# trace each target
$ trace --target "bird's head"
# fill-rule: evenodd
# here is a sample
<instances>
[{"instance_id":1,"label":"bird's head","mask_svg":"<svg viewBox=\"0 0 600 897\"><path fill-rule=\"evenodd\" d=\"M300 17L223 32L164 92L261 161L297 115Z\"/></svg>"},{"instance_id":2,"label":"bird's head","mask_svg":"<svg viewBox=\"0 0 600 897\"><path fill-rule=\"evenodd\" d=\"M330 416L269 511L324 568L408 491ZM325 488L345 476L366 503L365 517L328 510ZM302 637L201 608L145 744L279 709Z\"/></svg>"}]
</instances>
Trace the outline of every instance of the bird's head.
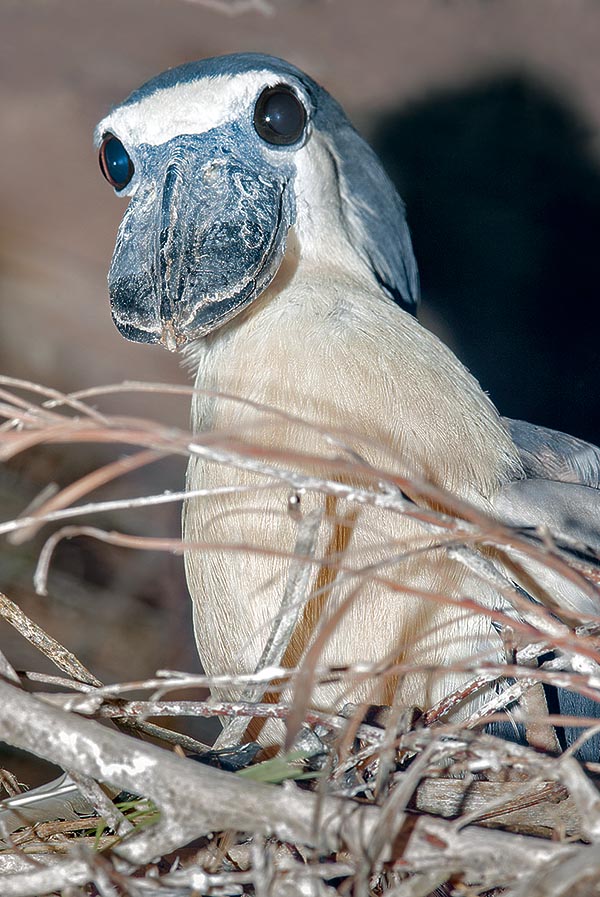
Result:
<instances>
[{"instance_id":1,"label":"bird's head","mask_svg":"<svg viewBox=\"0 0 600 897\"><path fill-rule=\"evenodd\" d=\"M119 230L109 276L112 315L118 329L128 340L161 344L172 350L219 328L261 295L273 281L284 259L290 228L296 229L295 252L303 262L330 268L337 265L376 281L379 287L407 310L415 311L418 295L418 278L401 200L372 151L351 126L339 105L315 82L283 60L255 53L209 59L172 69L147 82L110 113L95 129L102 171L119 196L131 197Z\"/></svg>"}]
</instances>

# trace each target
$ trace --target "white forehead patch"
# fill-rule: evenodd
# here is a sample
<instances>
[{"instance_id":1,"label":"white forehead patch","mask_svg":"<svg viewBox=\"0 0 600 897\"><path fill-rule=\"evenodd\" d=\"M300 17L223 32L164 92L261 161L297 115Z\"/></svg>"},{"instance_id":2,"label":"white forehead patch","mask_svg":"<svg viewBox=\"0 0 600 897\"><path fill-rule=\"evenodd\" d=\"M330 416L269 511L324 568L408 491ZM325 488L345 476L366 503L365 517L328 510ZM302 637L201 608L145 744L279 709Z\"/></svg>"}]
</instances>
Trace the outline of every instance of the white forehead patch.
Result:
<instances>
[{"instance_id":1,"label":"white forehead patch","mask_svg":"<svg viewBox=\"0 0 600 897\"><path fill-rule=\"evenodd\" d=\"M272 71L267 70L260 72L250 72L238 75L217 75L159 90L135 103L118 107L97 125L95 136L98 144L106 132L112 133L125 143L159 145L181 135L203 133L237 118L250 107L263 88L280 83L283 79Z\"/></svg>"}]
</instances>

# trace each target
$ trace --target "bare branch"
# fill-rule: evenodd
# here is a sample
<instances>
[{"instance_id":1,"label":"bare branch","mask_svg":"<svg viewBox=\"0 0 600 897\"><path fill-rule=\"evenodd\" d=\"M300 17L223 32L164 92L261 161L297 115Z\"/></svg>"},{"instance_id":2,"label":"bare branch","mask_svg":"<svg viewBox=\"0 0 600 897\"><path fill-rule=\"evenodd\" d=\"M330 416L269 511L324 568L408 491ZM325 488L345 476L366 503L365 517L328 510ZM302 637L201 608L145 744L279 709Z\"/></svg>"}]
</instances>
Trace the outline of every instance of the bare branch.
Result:
<instances>
[{"instance_id":1,"label":"bare branch","mask_svg":"<svg viewBox=\"0 0 600 897\"><path fill-rule=\"evenodd\" d=\"M102 684L71 652L46 633L13 602L0 591L0 615L8 622L25 638L53 662L58 668L84 683L98 686Z\"/></svg>"},{"instance_id":2,"label":"bare branch","mask_svg":"<svg viewBox=\"0 0 600 897\"><path fill-rule=\"evenodd\" d=\"M267 0L184 0L186 2L198 5L232 17L244 14L250 12L256 12L268 16L273 15L275 11L273 5Z\"/></svg>"},{"instance_id":3,"label":"bare branch","mask_svg":"<svg viewBox=\"0 0 600 897\"><path fill-rule=\"evenodd\" d=\"M308 514L299 521L294 557L280 608L277 615L257 666L257 672L281 663L297 623L311 595L308 587L319 529L322 519L322 511L318 510ZM247 720L241 715L229 723L217 740L214 747L221 748L231 746L239 742L247 726ZM242 694L242 701L253 702L261 701L266 687L262 684L248 687Z\"/></svg>"}]
</instances>

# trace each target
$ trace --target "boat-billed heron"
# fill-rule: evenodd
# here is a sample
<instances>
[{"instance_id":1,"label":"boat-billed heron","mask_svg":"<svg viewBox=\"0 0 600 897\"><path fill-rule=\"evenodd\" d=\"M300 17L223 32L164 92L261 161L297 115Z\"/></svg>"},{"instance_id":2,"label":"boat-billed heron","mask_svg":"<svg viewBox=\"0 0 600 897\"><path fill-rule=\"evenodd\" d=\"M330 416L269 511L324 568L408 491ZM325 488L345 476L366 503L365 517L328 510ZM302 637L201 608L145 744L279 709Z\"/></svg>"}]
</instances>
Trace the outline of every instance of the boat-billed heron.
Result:
<instances>
[{"instance_id":1,"label":"boat-billed heron","mask_svg":"<svg viewBox=\"0 0 600 897\"><path fill-rule=\"evenodd\" d=\"M127 339L181 350L200 387L192 406L193 429L246 441L281 468L287 456L314 458L304 470L360 487L369 468L423 481L508 520L563 529L597 548L600 451L552 431L502 419L486 394L452 352L417 321L418 274L402 202L377 158L327 92L291 64L265 55L241 54L186 64L153 78L110 112L96 130L102 172L119 196L129 197L108 278L114 324ZM460 668L471 656L493 660L505 649L490 616L438 598L471 596L492 610L503 603L497 588L411 515L388 513L378 501L360 504L307 489L296 492L290 484L235 465L220 465L195 455L187 469L190 488L239 487L188 502L184 516L185 540L213 547L188 551L186 563L198 649L209 674L255 671L290 577L300 520L323 512L308 585L311 592L284 656L286 666L297 665L314 642L320 620L340 610L320 644L320 665L396 663L414 668L399 678L373 677L320 685L311 697L315 707L336 708L348 700L430 707L466 680ZM565 606L594 614L595 602L563 581ZM385 496L390 487L370 480L369 488Z\"/></svg>"}]
</instances>

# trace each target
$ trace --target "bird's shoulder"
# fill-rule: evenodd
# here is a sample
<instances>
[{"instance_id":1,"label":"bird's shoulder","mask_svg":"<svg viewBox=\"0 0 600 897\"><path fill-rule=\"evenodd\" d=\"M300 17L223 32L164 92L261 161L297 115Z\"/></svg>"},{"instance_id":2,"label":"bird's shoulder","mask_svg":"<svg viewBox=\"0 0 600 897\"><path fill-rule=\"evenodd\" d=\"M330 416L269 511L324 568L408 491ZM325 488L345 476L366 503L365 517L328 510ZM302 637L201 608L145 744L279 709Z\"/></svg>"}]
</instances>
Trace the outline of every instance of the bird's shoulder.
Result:
<instances>
[{"instance_id":1,"label":"bird's shoulder","mask_svg":"<svg viewBox=\"0 0 600 897\"><path fill-rule=\"evenodd\" d=\"M495 502L496 510L504 520L512 524L539 527L548 527L553 533L567 536L571 545L577 543L582 551L588 547L600 553L600 449L592 444L558 431L520 421L503 419L519 452L525 477L508 483L500 491Z\"/></svg>"},{"instance_id":2,"label":"bird's shoulder","mask_svg":"<svg viewBox=\"0 0 600 897\"><path fill-rule=\"evenodd\" d=\"M519 452L525 473L528 478L543 479L589 487L596 489L600 489L600 449L590 443L565 433L523 421L503 418Z\"/></svg>"}]
</instances>

